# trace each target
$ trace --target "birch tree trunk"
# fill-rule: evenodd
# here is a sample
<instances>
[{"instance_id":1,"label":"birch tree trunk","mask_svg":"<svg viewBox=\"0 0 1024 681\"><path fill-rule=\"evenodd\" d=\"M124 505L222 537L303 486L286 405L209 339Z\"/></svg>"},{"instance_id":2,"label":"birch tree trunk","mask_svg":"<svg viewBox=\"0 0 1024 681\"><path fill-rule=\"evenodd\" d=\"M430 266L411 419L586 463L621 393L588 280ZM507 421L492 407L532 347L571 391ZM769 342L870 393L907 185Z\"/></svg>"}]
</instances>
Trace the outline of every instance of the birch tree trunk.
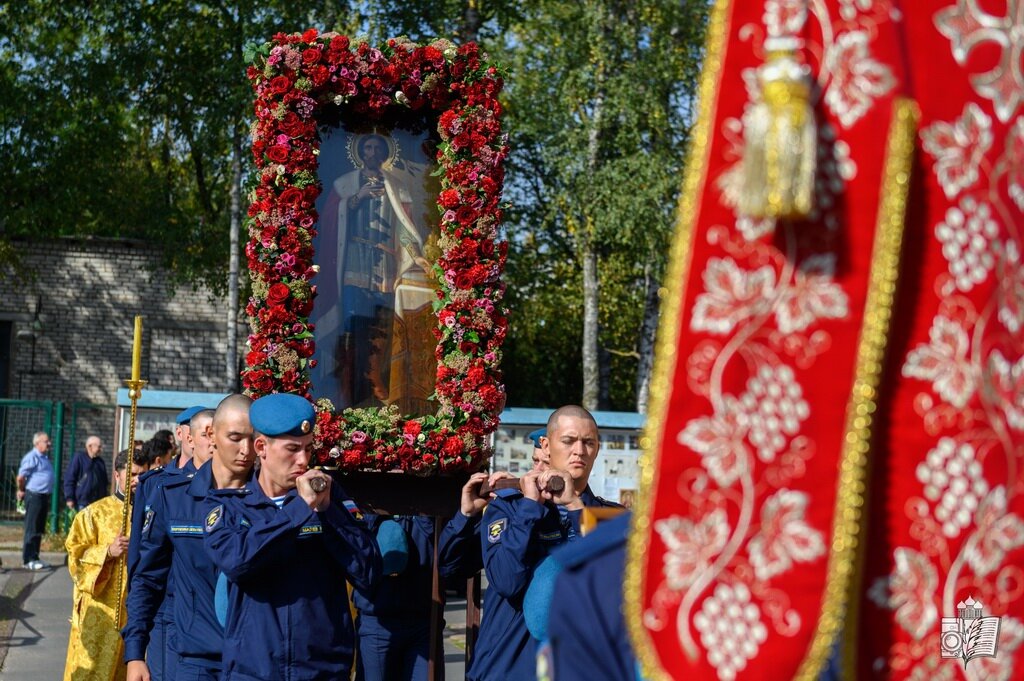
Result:
<instances>
[{"instance_id":1,"label":"birch tree trunk","mask_svg":"<svg viewBox=\"0 0 1024 681\"><path fill-rule=\"evenodd\" d=\"M232 138L232 155L231 164L232 178L230 190L229 259L227 317L227 345L225 371L225 389L230 393L238 388L238 323L239 301L239 239L241 222L242 144L240 136L236 131Z\"/></svg>"},{"instance_id":2,"label":"birch tree trunk","mask_svg":"<svg viewBox=\"0 0 1024 681\"><path fill-rule=\"evenodd\" d=\"M649 265L645 270L645 285L646 289L642 323L639 336L637 349L639 354L635 386L636 392L636 411L641 414L646 414L650 393L650 385L654 356L656 333L660 317L660 302L659 297L660 283L657 278L652 276Z\"/></svg>"}]
</instances>

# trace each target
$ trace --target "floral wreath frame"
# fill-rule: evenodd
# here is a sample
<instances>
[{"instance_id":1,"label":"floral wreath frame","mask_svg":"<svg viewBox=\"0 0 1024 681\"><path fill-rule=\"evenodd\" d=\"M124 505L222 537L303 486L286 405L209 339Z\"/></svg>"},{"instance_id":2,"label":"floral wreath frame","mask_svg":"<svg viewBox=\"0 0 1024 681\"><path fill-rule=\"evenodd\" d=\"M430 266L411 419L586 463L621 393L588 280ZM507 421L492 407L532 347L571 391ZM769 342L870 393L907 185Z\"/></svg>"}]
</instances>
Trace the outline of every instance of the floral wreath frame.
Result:
<instances>
[{"instance_id":1,"label":"floral wreath frame","mask_svg":"<svg viewBox=\"0 0 1024 681\"><path fill-rule=\"evenodd\" d=\"M501 277L509 245L498 237L507 142L500 125L501 106L496 98L504 83L498 68L472 42L458 47L443 39L424 46L393 38L378 48L333 32L321 34L312 28L301 34L278 34L261 46L248 50L248 76L256 94L252 141L257 176L249 206L247 257L253 291L246 308L251 330L242 381L246 392L254 398L276 392L296 393L312 400L309 371L314 365L314 329L309 320L316 291L313 241L318 217L314 204L322 189L318 176L319 129L352 114L369 123L436 122L440 142L436 157L441 183L439 198L441 254L434 265L439 297L434 303L437 370L434 397L439 405L436 414L415 418L402 416L394 406L336 411L328 399L315 400L314 464L348 470L399 470L419 474L478 470L489 455L489 435L496 429L505 394L499 367L508 314L501 304L505 289Z\"/></svg>"}]
</instances>

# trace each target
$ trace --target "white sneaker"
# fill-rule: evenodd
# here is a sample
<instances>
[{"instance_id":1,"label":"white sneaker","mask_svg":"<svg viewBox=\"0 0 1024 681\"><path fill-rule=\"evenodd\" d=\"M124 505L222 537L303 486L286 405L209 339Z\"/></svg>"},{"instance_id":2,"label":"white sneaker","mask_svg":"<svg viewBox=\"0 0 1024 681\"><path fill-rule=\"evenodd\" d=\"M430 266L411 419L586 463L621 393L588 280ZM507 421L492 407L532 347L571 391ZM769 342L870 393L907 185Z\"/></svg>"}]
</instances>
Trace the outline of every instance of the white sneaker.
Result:
<instances>
[{"instance_id":1,"label":"white sneaker","mask_svg":"<svg viewBox=\"0 0 1024 681\"><path fill-rule=\"evenodd\" d=\"M30 570L37 571L51 567L46 563L40 560L35 560L29 562L24 565L24 567Z\"/></svg>"}]
</instances>

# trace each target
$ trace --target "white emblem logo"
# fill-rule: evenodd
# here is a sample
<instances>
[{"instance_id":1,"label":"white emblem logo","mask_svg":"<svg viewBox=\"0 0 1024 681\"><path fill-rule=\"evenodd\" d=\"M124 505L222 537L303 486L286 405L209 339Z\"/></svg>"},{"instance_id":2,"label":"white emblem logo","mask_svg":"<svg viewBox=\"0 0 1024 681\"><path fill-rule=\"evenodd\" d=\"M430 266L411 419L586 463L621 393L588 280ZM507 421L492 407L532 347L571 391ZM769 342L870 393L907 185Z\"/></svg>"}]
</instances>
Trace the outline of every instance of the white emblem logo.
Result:
<instances>
[{"instance_id":1,"label":"white emblem logo","mask_svg":"<svg viewBox=\"0 0 1024 681\"><path fill-rule=\"evenodd\" d=\"M982 617L982 603L969 598L957 605L958 617L943 617L941 621L940 636L941 654L942 658L952 658L963 659L965 668L970 660L979 657L996 657L997 651L1000 617Z\"/></svg>"}]
</instances>

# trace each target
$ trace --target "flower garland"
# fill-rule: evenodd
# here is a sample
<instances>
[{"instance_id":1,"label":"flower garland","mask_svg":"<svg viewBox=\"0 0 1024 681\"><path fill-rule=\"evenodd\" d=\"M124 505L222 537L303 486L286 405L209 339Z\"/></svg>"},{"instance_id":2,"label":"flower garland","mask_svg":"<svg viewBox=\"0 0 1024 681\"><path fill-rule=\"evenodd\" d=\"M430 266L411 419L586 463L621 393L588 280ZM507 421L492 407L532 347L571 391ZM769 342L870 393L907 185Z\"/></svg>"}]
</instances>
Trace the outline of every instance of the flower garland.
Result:
<instances>
[{"instance_id":1,"label":"flower garland","mask_svg":"<svg viewBox=\"0 0 1024 681\"><path fill-rule=\"evenodd\" d=\"M421 474L478 469L488 454L487 436L496 429L505 394L498 366L507 326L502 276L508 244L497 239L507 143L498 120L502 110L497 98L503 83L497 68L471 43L458 47L443 39L424 46L393 38L380 47L311 29L301 34L278 34L249 55L248 76L256 93L252 145L259 180L249 199L247 256L253 291L246 308L251 328L242 382L253 398L274 392L298 393L312 400L309 370L314 364L314 330L309 320L316 291L313 241L318 217L314 206L322 188L318 178L319 127L349 116L376 123L435 123L441 140L436 157L442 174L439 199L441 254L433 268L439 285L435 304L437 349L436 415L405 419L394 406L336 412L328 399L316 400L315 463L350 470L400 470Z\"/></svg>"}]
</instances>

